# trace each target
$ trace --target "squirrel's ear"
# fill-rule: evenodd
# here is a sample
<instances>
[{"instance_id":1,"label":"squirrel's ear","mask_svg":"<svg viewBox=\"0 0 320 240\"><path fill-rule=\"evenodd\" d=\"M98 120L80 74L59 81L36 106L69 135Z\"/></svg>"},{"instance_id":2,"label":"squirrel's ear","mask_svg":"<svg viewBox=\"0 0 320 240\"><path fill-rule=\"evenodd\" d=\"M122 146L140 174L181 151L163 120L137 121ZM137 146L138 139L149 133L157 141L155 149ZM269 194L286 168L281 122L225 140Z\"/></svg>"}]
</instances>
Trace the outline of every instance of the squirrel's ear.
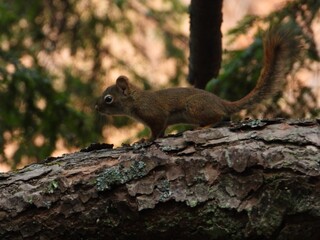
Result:
<instances>
[{"instance_id":1,"label":"squirrel's ear","mask_svg":"<svg viewBox=\"0 0 320 240\"><path fill-rule=\"evenodd\" d=\"M127 77L125 76L119 76L116 81L116 86L122 91L124 95L128 95L129 93L129 81Z\"/></svg>"}]
</instances>

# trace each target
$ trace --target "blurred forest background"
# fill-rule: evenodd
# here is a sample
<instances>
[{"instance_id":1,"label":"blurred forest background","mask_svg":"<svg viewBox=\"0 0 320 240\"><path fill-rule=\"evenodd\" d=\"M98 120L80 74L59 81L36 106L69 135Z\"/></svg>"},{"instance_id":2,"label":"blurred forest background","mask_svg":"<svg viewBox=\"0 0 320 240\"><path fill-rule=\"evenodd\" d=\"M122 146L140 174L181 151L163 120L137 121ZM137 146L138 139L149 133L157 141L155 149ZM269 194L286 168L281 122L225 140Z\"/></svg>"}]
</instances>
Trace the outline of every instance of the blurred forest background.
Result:
<instances>
[{"instance_id":1,"label":"blurred forest background","mask_svg":"<svg viewBox=\"0 0 320 240\"><path fill-rule=\"evenodd\" d=\"M29 163L39 161L51 155L55 156L70 151L74 151L93 142L102 141L118 145L125 141L130 142L149 134L143 125L126 118L106 118L96 113L93 107L96 99L107 85L113 84L119 74L126 75L144 89L157 89L175 86L187 86L189 46L189 23L188 6L191 1L183 0L113 0L40 0L16 1L0 0L0 157L1 171L19 168ZM320 95L320 70L319 63L320 29L319 0L299 0L287 1L267 0L263 1L243 0L225 0L223 10L223 61L219 77L209 82L207 88L223 98L234 100L239 99L254 87L261 68L262 48L262 34L270 24L284 20L303 36L305 51L295 65L282 92L271 101L249 113L242 111L239 116L260 117L312 118L319 117Z\"/></svg>"}]
</instances>

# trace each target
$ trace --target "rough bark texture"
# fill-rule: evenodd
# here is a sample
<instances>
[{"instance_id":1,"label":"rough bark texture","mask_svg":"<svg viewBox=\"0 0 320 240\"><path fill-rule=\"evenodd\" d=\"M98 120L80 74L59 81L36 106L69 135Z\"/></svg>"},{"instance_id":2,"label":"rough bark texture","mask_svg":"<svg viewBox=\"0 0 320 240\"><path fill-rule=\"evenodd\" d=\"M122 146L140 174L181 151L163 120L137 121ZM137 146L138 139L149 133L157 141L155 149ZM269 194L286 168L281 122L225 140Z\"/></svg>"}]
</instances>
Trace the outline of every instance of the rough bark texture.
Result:
<instances>
[{"instance_id":1,"label":"rough bark texture","mask_svg":"<svg viewBox=\"0 0 320 240\"><path fill-rule=\"evenodd\" d=\"M50 158L39 164L34 164L16 172L0 174L0 239L160 239L320 239L320 129L319 122L313 121L303 122L251 121L232 127L212 128L186 132L179 136L172 136L160 139L151 144L139 144L112 149L107 145L94 145L82 151L55 158Z\"/></svg>"},{"instance_id":2,"label":"rough bark texture","mask_svg":"<svg viewBox=\"0 0 320 240\"><path fill-rule=\"evenodd\" d=\"M223 0L191 0L190 11L190 48L189 71L189 75L188 79L191 84L200 89L204 89L209 80L218 76L221 64L222 54L222 35L221 31L222 17L222 8Z\"/></svg>"}]
</instances>

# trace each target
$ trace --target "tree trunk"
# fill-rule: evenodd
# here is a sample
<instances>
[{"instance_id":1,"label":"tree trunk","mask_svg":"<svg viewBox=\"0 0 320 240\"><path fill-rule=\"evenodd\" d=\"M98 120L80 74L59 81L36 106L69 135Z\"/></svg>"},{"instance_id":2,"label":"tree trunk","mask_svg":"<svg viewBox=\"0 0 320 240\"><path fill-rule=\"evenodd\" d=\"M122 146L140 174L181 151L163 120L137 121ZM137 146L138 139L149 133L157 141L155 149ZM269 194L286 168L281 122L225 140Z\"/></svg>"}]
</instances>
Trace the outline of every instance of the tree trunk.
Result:
<instances>
[{"instance_id":1,"label":"tree trunk","mask_svg":"<svg viewBox=\"0 0 320 240\"><path fill-rule=\"evenodd\" d=\"M56 158L48 158L43 163L30 165L20 171L0 174L0 239L176 239L320 239L320 132L319 121L297 122L250 121L236 126L205 129L185 132L179 136L171 136L156 140L153 144L140 143L115 149L109 148L109 145L93 145L81 151Z\"/></svg>"},{"instance_id":2,"label":"tree trunk","mask_svg":"<svg viewBox=\"0 0 320 240\"><path fill-rule=\"evenodd\" d=\"M216 78L218 76L221 65L222 55L222 35L221 31L222 17L222 10L223 0L191 0L190 9L190 45L189 72L188 81L197 88L204 89L206 85L212 78Z\"/></svg>"}]
</instances>

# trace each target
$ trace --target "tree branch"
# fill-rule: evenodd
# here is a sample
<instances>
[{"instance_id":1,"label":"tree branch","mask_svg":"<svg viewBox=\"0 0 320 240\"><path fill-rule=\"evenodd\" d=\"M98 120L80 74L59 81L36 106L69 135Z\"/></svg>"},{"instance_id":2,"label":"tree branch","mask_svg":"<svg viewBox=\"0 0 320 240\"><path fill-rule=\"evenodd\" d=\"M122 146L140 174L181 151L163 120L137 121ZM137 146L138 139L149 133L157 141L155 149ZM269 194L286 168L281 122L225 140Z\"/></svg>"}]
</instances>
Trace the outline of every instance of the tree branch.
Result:
<instances>
[{"instance_id":1,"label":"tree branch","mask_svg":"<svg viewBox=\"0 0 320 240\"><path fill-rule=\"evenodd\" d=\"M206 129L185 132L179 137L175 136L159 139L151 144L136 144L111 150L108 145L92 145L89 149L55 158L49 158L44 163L31 165L19 171L0 175L0 239L7 239L94 239L170 239L320 239L320 150L320 136L319 125L316 121L271 123L267 121L254 121L231 128L227 127Z\"/></svg>"}]
</instances>

